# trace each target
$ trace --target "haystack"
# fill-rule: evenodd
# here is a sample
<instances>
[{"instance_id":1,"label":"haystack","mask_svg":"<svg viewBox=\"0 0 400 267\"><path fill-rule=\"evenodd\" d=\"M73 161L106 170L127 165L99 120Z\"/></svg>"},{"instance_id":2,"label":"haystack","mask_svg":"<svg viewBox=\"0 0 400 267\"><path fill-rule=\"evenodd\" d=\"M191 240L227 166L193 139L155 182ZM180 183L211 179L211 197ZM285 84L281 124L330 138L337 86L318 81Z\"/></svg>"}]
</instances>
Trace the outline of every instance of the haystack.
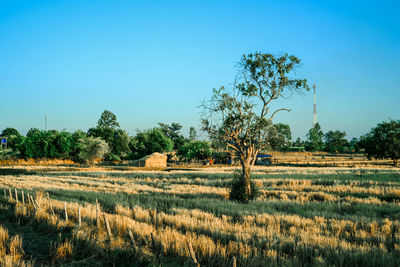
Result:
<instances>
[{"instance_id":1,"label":"haystack","mask_svg":"<svg viewBox=\"0 0 400 267\"><path fill-rule=\"evenodd\" d=\"M138 167L149 167L162 168L166 168L167 166L167 155L161 153L157 153L157 152L150 155L148 155L139 159L134 162L134 165Z\"/></svg>"}]
</instances>

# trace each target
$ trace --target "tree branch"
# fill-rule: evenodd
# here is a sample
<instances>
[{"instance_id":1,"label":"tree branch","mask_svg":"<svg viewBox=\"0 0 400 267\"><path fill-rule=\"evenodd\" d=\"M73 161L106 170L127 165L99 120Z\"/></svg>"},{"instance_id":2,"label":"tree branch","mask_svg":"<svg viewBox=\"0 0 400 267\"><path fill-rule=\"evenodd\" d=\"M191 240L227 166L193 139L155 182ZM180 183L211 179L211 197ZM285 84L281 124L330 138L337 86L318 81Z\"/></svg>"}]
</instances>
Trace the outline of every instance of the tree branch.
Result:
<instances>
[{"instance_id":1,"label":"tree branch","mask_svg":"<svg viewBox=\"0 0 400 267\"><path fill-rule=\"evenodd\" d=\"M272 119L277 112L282 111L286 111L290 112L291 110L286 108L283 108L276 110L271 116L268 120L272 120Z\"/></svg>"}]
</instances>

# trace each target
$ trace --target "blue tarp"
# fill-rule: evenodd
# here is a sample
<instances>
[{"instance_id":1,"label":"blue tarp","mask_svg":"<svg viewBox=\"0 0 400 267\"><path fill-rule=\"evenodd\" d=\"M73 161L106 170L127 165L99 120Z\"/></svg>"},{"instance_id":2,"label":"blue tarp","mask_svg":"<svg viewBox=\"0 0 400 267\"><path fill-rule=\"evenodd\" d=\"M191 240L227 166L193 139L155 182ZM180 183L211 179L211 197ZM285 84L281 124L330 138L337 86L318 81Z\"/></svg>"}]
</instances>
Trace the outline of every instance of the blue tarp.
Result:
<instances>
[{"instance_id":1,"label":"blue tarp","mask_svg":"<svg viewBox=\"0 0 400 267\"><path fill-rule=\"evenodd\" d=\"M7 143L7 139L5 138L1 138L1 144L6 144Z\"/></svg>"},{"instance_id":2,"label":"blue tarp","mask_svg":"<svg viewBox=\"0 0 400 267\"><path fill-rule=\"evenodd\" d=\"M257 158L264 158L273 157L269 154L261 154L257 155Z\"/></svg>"}]
</instances>

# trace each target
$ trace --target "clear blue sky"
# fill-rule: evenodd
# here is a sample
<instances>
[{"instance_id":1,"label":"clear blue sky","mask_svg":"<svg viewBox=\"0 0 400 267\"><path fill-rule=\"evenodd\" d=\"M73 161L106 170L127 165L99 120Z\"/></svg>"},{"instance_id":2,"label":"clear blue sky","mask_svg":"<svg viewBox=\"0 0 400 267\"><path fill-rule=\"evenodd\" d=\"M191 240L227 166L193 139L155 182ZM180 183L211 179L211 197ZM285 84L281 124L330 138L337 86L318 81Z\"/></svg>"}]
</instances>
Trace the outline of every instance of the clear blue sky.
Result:
<instances>
[{"instance_id":1,"label":"clear blue sky","mask_svg":"<svg viewBox=\"0 0 400 267\"><path fill-rule=\"evenodd\" d=\"M122 128L134 135L136 130L156 126L157 122L180 122L187 133L189 126L199 127L200 115L199 103L209 97L213 88L232 83L236 72L235 66L242 54L257 51L278 54L286 52L302 59L303 67L297 71L298 76L306 78L317 85L318 118L323 130L340 129L346 131L349 139L362 134L383 120L400 119L400 5L398 1L186 1L89 1L85 0L47 1L0 0L0 128L13 127L25 134L30 127L44 128L44 115L47 114L49 129L73 131L77 129L85 130L96 125L102 111L108 109L116 114ZM313 97L311 92L277 104L291 108L293 112L277 114L275 122L289 123L294 137L304 138L312 123L312 107Z\"/></svg>"}]
</instances>

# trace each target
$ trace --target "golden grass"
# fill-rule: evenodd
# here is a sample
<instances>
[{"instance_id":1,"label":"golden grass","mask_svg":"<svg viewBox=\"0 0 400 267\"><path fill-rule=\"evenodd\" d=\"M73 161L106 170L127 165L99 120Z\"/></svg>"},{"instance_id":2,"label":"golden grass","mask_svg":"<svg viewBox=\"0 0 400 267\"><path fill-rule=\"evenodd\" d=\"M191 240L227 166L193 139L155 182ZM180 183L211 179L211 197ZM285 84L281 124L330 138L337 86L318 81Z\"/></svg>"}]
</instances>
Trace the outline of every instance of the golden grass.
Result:
<instances>
[{"instance_id":1,"label":"golden grass","mask_svg":"<svg viewBox=\"0 0 400 267\"><path fill-rule=\"evenodd\" d=\"M214 194L223 198L228 192L228 188L208 186L206 179L171 178L167 179L110 177L48 176L33 175L28 177L24 176L0 176L0 186L24 189L36 190L35 199L39 207L36 211L33 205L16 204L14 199L6 199L16 205L15 213L17 217L31 217L40 222L45 222L61 231L73 228L73 236L71 240L54 245L52 252L53 260L67 259L74 256L74 240L86 240L103 249L122 250L132 247L127 234L128 228L132 231L139 253L154 260L154 249L151 243L151 235L162 255L176 258L183 262L190 258L187 243L191 243L199 260L205 263L219 258L227 262L234 256L249 260L258 257L273 260L285 260L285 255L281 250L294 251L299 248L317 248L322 251L366 252L377 251L381 253L400 253L400 220L380 219L370 219L366 220L326 218L317 216L310 218L297 215L281 214L246 214L238 218L223 214L217 215L197 209L174 208L168 212L159 212L139 206L129 208L121 204L115 206L115 213L105 213L111 226L112 238L107 237L103 217L101 217L100 228L96 228L96 211L94 203L86 203L81 206L82 226L77 228L79 202L67 202L69 222L64 221L64 201L50 200L55 213L51 213L49 200L43 191L58 189L74 191L135 194L139 192L151 194L157 192L174 195L185 194ZM386 196L396 196L391 205L399 205L400 188L397 183L387 181L383 187L380 182L359 180L351 181L335 181L327 186L311 180L302 180L276 178L272 179L256 179L257 184L264 186L262 199L282 202L292 202L304 204L314 202L326 202L339 203L344 207L358 203L376 205L386 205ZM0 257L9 263L11 257L15 261L21 261L23 253L20 239L17 235L10 239L7 231L0 227ZM315 260L322 265L326 263L323 256L318 256ZM370 197L358 197L359 193Z\"/></svg>"},{"instance_id":2,"label":"golden grass","mask_svg":"<svg viewBox=\"0 0 400 267\"><path fill-rule=\"evenodd\" d=\"M22 266L20 267L29 266L33 266L33 263L30 261L26 262L22 260L23 256L24 256L24 252L22 248L22 238L18 235L12 236L11 239L6 228L0 225L0 266L4 267L13 266Z\"/></svg>"},{"instance_id":3,"label":"golden grass","mask_svg":"<svg viewBox=\"0 0 400 267\"><path fill-rule=\"evenodd\" d=\"M317 244L322 249L337 249L351 251L367 251L375 249L386 253L390 249L400 250L399 246L388 248L386 244L393 239L400 240L400 222L386 219L382 222L359 222L347 220L326 219L322 217L306 218L294 215L273 215L263 214L243 216L243 222L234 222L230 216L217 217L213 214L198 210L176 209L170 214L144 209L138 206L132 209L117 205L116 214L107 214L115 239L113 239L111 245L114 249L127 247L129 242L125 237L128 227L132 231L139 242L148 243L152 234L161 248L164 255L173 255L184 258L190 257L186 247L187 242L191 243L199 258L221 257L227 260L234 255L240 255L245 258L261 255L268 257L276 255L274 245L268 244L265 251L259 251L256 247L248 245L255 238L259 240L276 240L281 245L288 244L292 246L313 246ZM44 198L42 193L38 193L36 200L40 208L37 212L33 212L33 206L27 206L28 211L39 221L43 220L59 229L76 224L78 204L73 202L66 205L72 219L67 225L62 218L49 214L49 202ZM82 217L86 222L85 226L75 232L75 238L94 240L101 247L105 246L104 240L107 239L103 222L100 229L94 232L92 228L95 223L96 218L94 205L88 204L81 209ZM72 254L72 245L67 241L57 246L55 258L66 258ZM9 252L17 260L21 260L14 255L20 255L20 239L17 237L10 242L15 248ZM64 202L51 200L54 208L60 215L64 208ZM20 211L23 207L19 204L16 212L19 216L24 215ZM213 239L214 235L226 240L225 242ZM4 239L8 235L0 232L0 239ZM181 229L185 229L184 234Z\"/></svg>"},{"instance_id":4,"label":"golden grass","mask_svg":"<svg viewBox=\"0 0 400 267\"><path fill-rule=\"evenodd\" d=\"M207 183L206 179L198 178L191 180L184 177L180 178L158 179L142 178L100 177L58 176L59 177L32 175L27 179L23 176L0 176L0 186L7 187L15 187L20 189L41 190L54 190L58 189L71 191L117 193L133 194L140 193L160 193L173 195L188 194L213 194L222 198L227 198L229 189L225 187L216 187L205 185ZM319 202L341 202L373 204L386 204L385 197L393 197L392 203L400 204L400 188L395 182L386 182L384 187L378 181L349 181L344 184L340 181L336 181L331 185L314 184L314 180L286 179L275 178L277 179L256 179L255 181L261 188L265 187L268 189L261 189L262 194L261 199L268 200L293 201L298 203ZM357 197L361 194L370 196L368 197Z\"/></svg>"},{"instance_id":5,"label":"golden grass","mask_svg":"<svg viewBox=\"0 0 400 267\"><path fill-rule=\"evenodd\" d=\"M65 259L71 256L72 256L72 245L67 239L66 241L58 245L57 249L56 250L56 256L55 254L56 259Z\"/></svg>"}]
</instances>

